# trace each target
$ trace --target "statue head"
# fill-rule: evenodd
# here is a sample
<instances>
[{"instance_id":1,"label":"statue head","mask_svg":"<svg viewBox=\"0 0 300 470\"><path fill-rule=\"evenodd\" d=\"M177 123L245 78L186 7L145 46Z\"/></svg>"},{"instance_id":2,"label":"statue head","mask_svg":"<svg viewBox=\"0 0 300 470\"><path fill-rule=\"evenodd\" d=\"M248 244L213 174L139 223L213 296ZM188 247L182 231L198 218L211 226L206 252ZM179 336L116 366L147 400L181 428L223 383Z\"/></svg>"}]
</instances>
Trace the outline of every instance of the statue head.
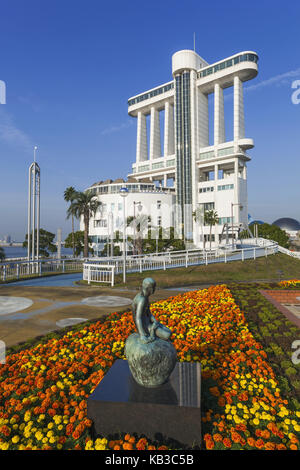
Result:
<instances>
[{"instance_id":1,"label":"statue head","mask_svg":"<svg viewBox=\"0 0 300 470\"><path fill-rule=\"evenodd\" d=\"M155 280L151 278L146 278L143 280L142 287L142 291L145 296L148 296L154 293L155 292L156 284Z\"/></svg>"}]
</instances>

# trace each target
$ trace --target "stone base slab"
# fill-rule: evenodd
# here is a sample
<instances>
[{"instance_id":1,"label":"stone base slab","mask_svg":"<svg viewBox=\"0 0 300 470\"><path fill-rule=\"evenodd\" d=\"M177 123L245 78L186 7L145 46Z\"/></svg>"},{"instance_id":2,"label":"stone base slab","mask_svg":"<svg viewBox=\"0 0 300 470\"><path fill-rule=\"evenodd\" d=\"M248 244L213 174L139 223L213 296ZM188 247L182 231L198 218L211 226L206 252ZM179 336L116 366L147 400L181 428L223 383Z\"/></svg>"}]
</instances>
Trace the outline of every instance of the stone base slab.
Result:
<instances>
[{"instance_id":1,"label":"stone base slab","mask_svg":"<svg viewBox=\"0 0 300 470\"><path fill-rule=\"evenodd\" d=\"M201 368L200 363L191 363L177 362L168 382L156 388L146 388L136 383L131 374L126 360L117 360L110 369L96 388L87 401L87 417L92 420L95 434L104 437L111 434L134 433L147 436L150 440L173 440L183 447L191 448L201 446Z\"/></svg>"}]
</instances>

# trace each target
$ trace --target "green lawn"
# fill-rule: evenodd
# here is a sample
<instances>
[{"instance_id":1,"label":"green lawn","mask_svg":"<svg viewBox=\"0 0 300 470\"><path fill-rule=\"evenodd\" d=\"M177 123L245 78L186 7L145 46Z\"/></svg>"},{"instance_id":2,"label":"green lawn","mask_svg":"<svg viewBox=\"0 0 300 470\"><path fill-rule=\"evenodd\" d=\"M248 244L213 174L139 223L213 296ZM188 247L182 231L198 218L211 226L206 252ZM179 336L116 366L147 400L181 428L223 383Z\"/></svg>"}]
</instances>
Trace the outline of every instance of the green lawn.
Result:
<instances>
[{"instance_id":1,"label":"green lawn","mask_svg":"<svg viewBox=\"0 0 300 470\"><path fill-rule=\"evenodd\" d=\"M262 257L255 260L235 261L224 263L220 263L182 268L151 271L145 271L141 273L132 273L127 274L126 286L131 287L137 287L146 276L152 277L156 280L158 287L187 286L214 283L263 280L274 280L300 278L300 260L279 253L266 257ZM122 274L116 277L116 287L123 285L122 280ZM278 271L282 271L281 275Z\"/></svg>"}]
</instances>

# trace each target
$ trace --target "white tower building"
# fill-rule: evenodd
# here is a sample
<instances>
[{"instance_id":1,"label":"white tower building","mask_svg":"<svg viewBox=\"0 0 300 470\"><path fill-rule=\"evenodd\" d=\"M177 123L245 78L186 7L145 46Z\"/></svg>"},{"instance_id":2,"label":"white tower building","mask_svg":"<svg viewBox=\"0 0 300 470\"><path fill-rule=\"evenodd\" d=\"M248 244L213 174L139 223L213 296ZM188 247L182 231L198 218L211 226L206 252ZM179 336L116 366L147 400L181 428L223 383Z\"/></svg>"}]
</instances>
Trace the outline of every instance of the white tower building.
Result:
<instances>
[{"instance_id":1,"label":"white tower building","mask_svg":"<svg viewBox=\"0 0 300 470\"><path fill-rule=\"evenodd\" d=\"M246 151L254 146L253 139L245 137L243 94L243 82L253 79L258 73L258 57L255 52L247 51L239 53L210 65L195 52L191 50L181 50L172 56L172 81L132 97L128 101L128 114L137 118L137 138L136 161L132 166L132 173L128 176L142 182L146 177L166 188L170 180L176 192L176 202L182 213L185 238L201 247L201 234L207 240L210 228L206 226L202 227L194 220L193 213L202 213L206 210L213 209L218 213L219 225L215 227L215 239L218 243L224 224L231 226L241 223L248 224L247 190L247 162L251 160ZM226 141L223 90L233 86L233 140ZM208 96L214 94L214 129L210 143L209 128L209 113ZM147 126L147 115L150 115L150 136L148 149ZM161 111L164 111L164 129L162 137L160 124Z\"/></svg>"}]
</instances>

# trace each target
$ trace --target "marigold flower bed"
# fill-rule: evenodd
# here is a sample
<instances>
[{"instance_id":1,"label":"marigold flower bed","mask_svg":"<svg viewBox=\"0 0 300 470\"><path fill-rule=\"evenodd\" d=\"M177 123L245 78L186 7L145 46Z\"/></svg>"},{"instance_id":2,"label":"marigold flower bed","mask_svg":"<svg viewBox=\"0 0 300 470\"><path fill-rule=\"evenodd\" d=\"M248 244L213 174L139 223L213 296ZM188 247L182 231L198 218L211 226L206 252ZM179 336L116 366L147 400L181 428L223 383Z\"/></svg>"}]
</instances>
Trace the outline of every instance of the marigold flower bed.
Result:
<instances>
[{"instance_id":1,"label":"marigold flower bed","mask_svg":"<svg viewBox=\"0 0 300 470\"><path fill-rule=\"evenodd\" d=\"M226 286L222 285L199 291L190 292L152 304L151 311L158 320L173 330L172 339L180 361L202 361L203 411L203 447L207 449L299 449L300 424L300 412L292 410L287 401L282 398L274 372L268 363L266 353L249 331L245 318ZM106 321L92 324L77 331L72 331L61 337L8 356L6 364L0 367L0 445L1 449L167 449L164 445L149 442L145 437L126 434L113 441L104 436L92 440L91 423L86 416L86 400L116 359L124 357L124 341L134 330L131 312L109 315Z\"/></svg>"},{"instance_id":2,"label":"marigold flower bed","mask_svg":"<svg viewBox=\"0 0 300 470\"><path fill-rule=\"evenodd\" d=\"M289 288L293 287L298 288L300 287L300 280L294 279L292 280L284 280L279 282L278 285L279 287L284 288Z\"/></svg>"}]
</instances>

